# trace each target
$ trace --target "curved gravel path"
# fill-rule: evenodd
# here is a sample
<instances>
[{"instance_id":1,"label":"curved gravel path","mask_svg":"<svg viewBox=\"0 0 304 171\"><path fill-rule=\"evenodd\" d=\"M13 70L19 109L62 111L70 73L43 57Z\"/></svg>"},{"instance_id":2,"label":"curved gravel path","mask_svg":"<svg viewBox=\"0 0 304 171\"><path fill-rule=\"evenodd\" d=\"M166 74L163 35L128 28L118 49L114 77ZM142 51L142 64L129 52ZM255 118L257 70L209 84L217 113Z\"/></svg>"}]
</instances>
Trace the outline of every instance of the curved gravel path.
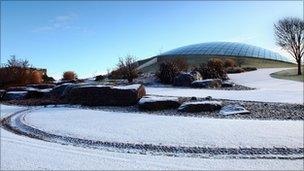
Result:
<instances>
[{"instance_id":1,"label":"curved gravel path","mask_svg":"<svg viewBox=\"0 0 304 171\"><path fill-rule=\"evenodd\" d=\"M153 144L120 142L110 141L90 140L86 138L82 138L70 136L65 136L46 132L34 127L27 124L25 119L28 114L38 109L33 110L21 111L7 117L2 120L2 126L8 130L37 139L41 139L46 141L69 145L79 146L88 148L101 149L109 151L122 152L126 153L147 154L161 155L174 156L193 157L210 158L210 157L217 158L240 158L257 159L261 158L266 159L303 159L303 148L292 147L259 147L255 148L251 147L234 147L236 148L219 147L188 146L159 145Z\"/></svg>"}]
</instances>

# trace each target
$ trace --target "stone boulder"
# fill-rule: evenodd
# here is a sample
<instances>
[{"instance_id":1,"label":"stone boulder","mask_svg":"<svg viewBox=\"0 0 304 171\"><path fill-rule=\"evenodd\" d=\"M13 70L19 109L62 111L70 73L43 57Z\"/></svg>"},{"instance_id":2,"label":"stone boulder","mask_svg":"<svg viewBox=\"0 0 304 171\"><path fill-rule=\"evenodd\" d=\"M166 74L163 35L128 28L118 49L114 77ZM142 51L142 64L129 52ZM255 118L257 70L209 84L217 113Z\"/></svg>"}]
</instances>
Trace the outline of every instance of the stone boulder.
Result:
<instances>
[{"instance_id":1,"label":"stone boulder","mask_svg":"<svg viewBox=\"0 0 304 171\"><path fill-rule=\"evenodd\" d=\"M203 79L201 75L198 71L192 71L189 73L193 76L194 80L202 80Z\"/></svg>"},{"instance_id":2,"label":"stone boulder","mask_svg":"<svg viewBox=\"0 0 304 171\"><path fill-rule=\"evenodd\" d=\"M2 100L6 101L11 100L21 100L25 99L28 92L26 91L9 91L5 93L2 99Z\"/></svg>"},{"instance_id":3,"label":"stone boulder","mask_svg":"<svg viewBox=\"0 0 304 171\"><path fill-rule=\"evenodd\" d=\"M207 79L205 80L198 80L194 81L191 83L191 87L198 88L217 88L221 87L222 83L222 80L220 79Z\"/></svg>"},{"instance_id":4,"label":"stone boulder","mask_svg":"<svg viewBox=\"0 0 304 171\"><path fill-rule=\"evenodd\" d=\"M66 84L59 85L53 88L50 92L50 97L53 98L62 98L63 96L63 94L65 90L68 86L73 85L73 83L64 83Z\"/></svg>"},{"instance_id":5,"label":"stone boulder","mask_svg":"<svg viewBox=\"0 0 304 171\"><path fill-rule=\"evenodd\" d=\"M3 97L6 92L5 90L0 90L0 99L1 101Z\"/></svg>"},{"instance_id":6,"label":"stone boulder","mask_svg":"<svg viewBox=\"0 0 304 171\"><path fill-rule=\"evenodd\" d=\"M180 73L175 77L173 82L173 86L183 86L187 87L190 86L193 81L195 81L194 76L189 73L182 72Z\"/></svg>"},{"instance_id":7,"label":"stone boulder","mask_svg":"<svg viewBox=\"0 0 304 171\"><path fill-rule=\"evenodd\" d=\"M141 98L138 103L138 106L140 110L147 110L151 111L169 109L174 109L178 108L181 104L182 103L182 99L177 97L170 97L152 96L145 96Z\"/></svg>"},{"instance_id":8,"label":"stone boulder","mask_svg":"<svg viewBox=\"0 0 304 171\"><path fill-rule=\"evenodd\" d=\"M140 98L147 94L146 93L144 86L139 84L132 84L134 85L122 86L115 86L93 85L86 85L72 88L65 98L69 104L77 104L91 106L128 106L137 104Z\"/></svg>"},{"instance_id":9,"label":"stone boulder","mask_svg":"<svg viewBox=\"0 0 304 171\"><path fill-rule=\"evenodd\" d=\"M198 112L209 111L209 112L213 111L220 110L222 106L222 103L217 101L195 101L193 102L184 102L178 109L178 111L183 112L187 112L191 113Z\"/></svg>"},{"instance_id":10,"label":"stone boulder","mask_svg":"<svg viewBox=\"0 0 304 171\"><path fill-rule=\"evenodd\" d=\"M235 85L236 84L231 81L223 81L221 86L224 87L234 87Z\"/></svg>"},{"instance_id":11,"label":"stone boulder","mask_svg":"<svg viewBox=\"0 0 304 171\"><path fill-rule=\"evenodd\" d=\"M223 116L233 115L242 114L248 114L251 112L247 110L243 107L239 105L226 105L228 106L224 106L220 111L219 114Z\"/></svg>"},{"instance_id":12,"label":"stone boulder","mask_svg":"<svg viewBox=\"0 0 304 171\"><path fill-rule=\"evenodd\" d=\"M28 84L27 87L29 87L39 89L46 89L53 88L57 85L53 84Z\"/></svg>"},{"instance_id":13,"label":"stone boulder","mask_svg":"<svg viewBox=\"0 0 304 171\"><path fill-rule=\"evenodd\" d=\"M173 86L182 86L187 87L191 86L191 84L192 82L197 80L201 80L202 78L199 72L195 71L188 73L182 72L177 75L174 79Z\"/></svg>"},{"instance_id":14,"label":"stone boulder","mask_svg":"<svg viewBox=\"0 0 304 171\"><path fill-rule=\"evenodd\" d=\"M15 87L10 87L6 90L9 91L27 91L28 89L28 87L22 86L19 86Z\"/></svg>"},{"instance_id":15,"label":"stone boulder","mask_svg":"<svg viewBox=\"0 0 304 171\"><path fill-rule=\"evenodd\" d=\"M48 89L29 89L27 94L25 98L29 99L30 98L41 98L48 97L50 96L50 92L52 89L50 88Z\"/></svg>"}]
</instances>

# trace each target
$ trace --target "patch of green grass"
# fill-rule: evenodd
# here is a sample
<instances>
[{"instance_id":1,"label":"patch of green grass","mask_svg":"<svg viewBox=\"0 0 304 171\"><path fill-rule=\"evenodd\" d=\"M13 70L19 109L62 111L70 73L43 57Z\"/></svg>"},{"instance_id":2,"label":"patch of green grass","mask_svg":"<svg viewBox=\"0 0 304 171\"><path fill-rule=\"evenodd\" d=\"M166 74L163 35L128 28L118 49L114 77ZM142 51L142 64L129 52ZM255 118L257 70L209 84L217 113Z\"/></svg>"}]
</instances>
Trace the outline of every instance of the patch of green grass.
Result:
<instances>
[{"instance_id":1,"label":"patch of green grass","mask_svg":"<svg viewBox=\"0 0 304 171\"><path fill-rule=\"evenodd\" d=\"M280 79L284 79L298 81L304 82L304 77L303 73L304 67L302 67L302 75L297 75L297 68L288 69L286 70L280 71L270 74L271 77Z\"/></svg>"}]
</instances>

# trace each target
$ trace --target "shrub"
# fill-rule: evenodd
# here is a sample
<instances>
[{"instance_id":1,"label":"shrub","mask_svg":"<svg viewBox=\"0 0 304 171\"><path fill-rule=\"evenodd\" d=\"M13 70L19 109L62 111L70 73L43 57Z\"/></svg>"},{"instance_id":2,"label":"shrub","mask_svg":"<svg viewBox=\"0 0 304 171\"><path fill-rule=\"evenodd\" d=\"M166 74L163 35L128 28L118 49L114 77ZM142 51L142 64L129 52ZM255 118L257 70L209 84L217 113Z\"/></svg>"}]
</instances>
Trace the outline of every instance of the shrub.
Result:
<instances>
[{"instance_id":1,"label":"shrub","mask_svg":"<svg viewBox=\"0 0 304 171\"><path fill-rule=\"evenodd\" d=\"M228 58L229 59L225 59L224 62L224 67L227 67L225 68L230 67L235 67L236 65L236 63L234 59Z\"/></svg>"},{"instance_id":2,"label":"shrub","mask_svg":"<svg viewBox=\"0 0 304 171\"><path fill-rule=\"evenodd\" d=\"M187 71L188 69L188 64L186 59L182 58L174 58L173 60L172 58L172 63L176 66L179 72L183 71Z\"/></svg>"},{"instance_id":3,"label":"shrub","mask_svg":"<svg viewBox=\"0 0 304 171\"><path fill-rule=\"evenodd\" d=\"M227 73L233 74L234 73L241 73L245 71L245 70L239 67L229 67L227 68L226 69Z\"/></svg>"},{"instance_id":4,"label":"shrub","mask_svg":"<svg viewBox=\"0 0 304 171\"><path fill-rule=\"evenodd\" d=\"M225 70L224 68L224 64L222 60L218 59L210 59L207 64L201 64L200 66L197 70L201 75L203 79L227 79L227 75Z\"/></svg>"},{"instance_id":5,"label":"shrub","mask_svg":"<svg viewBox=\"0 0 304 171\"><path fill-rule=\"evenodd\" d=\"M122 73L120 69L116 69L116 70L111 71L109 75L108 76L109 79L123 79L123 77Z\"/></svg>"},{"instance_id":6,"label":"shrub","mask_svg":"<svg viewBox=\"0 0 304 171\"><path fill-rule=\"evenodd\" d=\"M38 71L33 71L31 74L31 83L35 84L39 84L43 82L42 75L42 73Z\"/></svg>"},{"instance_id":7,"label":"shrub","mask_svg":"<svg viewBox=\"0 0 304 171\"><path fill-rule=\"evenodd\" d=\"M248 71L254 71L258 69L255 67L242 67L243 70L247 72Z\"/></svg>"},{"instance_id":8,"label":"shrub","mask_svg":"<svg viewBox=\"0 0 304 171\"><path fill-rule=\"evenodd\" d=\"M117 64L118 70L117 68L115 75L116 73L118 77L122 77L123 79L127 79L129 83L133 82L133 79L138 77L137 63L136 62L135 58L132 56L129 55L124 58L120 58L119 61L118 66Z\"/></svg>"},{"instance_id":9,"label":"shrub","mask_svg":"<svg viewBox=\"0 0 304 171\"><path fill-rule=\"evenodd\" d=\"M174 78L182 71L187 71L188 67L187 61L183 58L176 58L172 59L168 59L164 61L160 64L158 72L157 71L156 75L159 79L161 83L166 84L171 84L174 82Z\"/></svg>"},{"instance_id":10,"label":"shrub","mask_svg":"<svg viewBox=\"0 0 304 171\"><path fill-rule=\"evenodd\" d=\"M98 75L95 77L95 81L101 81L105 79L106 78L102 75Z\"/></svg>"},{"instance_id":11,"label":"shrub","mask_svg":"<svg viewBox=\"0 0 304 171\"><path fill-rule=\"evenodd\" d=\"M243 58L236 58L236 64L239 68L240 67L244 64L245 64L245 59Z\"/></svg>"},{"instance_id":12,"label":"shrub","mask_svg":"<svg viewBox=\"0 0 304 171\"><path fill-rule=\"evenodd\" d=\"M161 62L159 69L159 70L156 75L159 79L161 83L166 84L172 84L174 80L174 79L177 75L179 72L179 71L176 65L171 61L166 61L162 63Z\"/></svg>"},{"instance_id":13,"label":"shrub","mask_svg":"<svg viewBox=\"0 0 304 171\"><path fill-rule=\"evenodd\" d=\"M67 71L63 73L63 77L62 80L68 80L66 81L75 80L77 79L77 74L73 71Z\"/></svg>"},{"instance_id":14,"label":"shrub","mask_svg":"<svg viewBox=\"0 0 304 171\"><path fill-rule=\"evenodd\" d=\"M42 77L42 78L45 83L51 83L55 81L56 80L52 77L50 77L46 74L45 73Z\"/></svg>"},{"instance_id":15,"label":"shrub","mask_svg":"<svg viewBox=\"0 0 304 171\"><path fill-rule=\"evenodd\" d=\"M21 86L30 83L31 79L31 72L33 71L27 68L19 67L5 67L0 69L0 87L5 88L7 88L11 86Z\"/></svg>"}]
</instances>

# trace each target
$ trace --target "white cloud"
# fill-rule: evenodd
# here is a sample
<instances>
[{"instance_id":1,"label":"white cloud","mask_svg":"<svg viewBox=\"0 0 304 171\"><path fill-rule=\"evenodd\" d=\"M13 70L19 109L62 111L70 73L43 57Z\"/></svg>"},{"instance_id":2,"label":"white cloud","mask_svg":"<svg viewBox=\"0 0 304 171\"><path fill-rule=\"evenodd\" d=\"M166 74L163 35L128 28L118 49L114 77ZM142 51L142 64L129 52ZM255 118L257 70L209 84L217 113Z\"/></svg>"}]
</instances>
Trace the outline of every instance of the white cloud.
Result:
<instances>
[{"instance_id":1,"label":"white cloud","mask_svg":"<svg viewBox=\"0 0 304 171\"><path fill-rule=\"evenodd\" d=\"M33 30L35 32L41 32L48 31L59 30L68 29L72 28L72 25L71 25L73 22L77 17L78 16L74 13L70 13L63 15L54 17L53 19L49 20L47 24L43 26L38 27Z\"/></svg>"}]
</instances>

